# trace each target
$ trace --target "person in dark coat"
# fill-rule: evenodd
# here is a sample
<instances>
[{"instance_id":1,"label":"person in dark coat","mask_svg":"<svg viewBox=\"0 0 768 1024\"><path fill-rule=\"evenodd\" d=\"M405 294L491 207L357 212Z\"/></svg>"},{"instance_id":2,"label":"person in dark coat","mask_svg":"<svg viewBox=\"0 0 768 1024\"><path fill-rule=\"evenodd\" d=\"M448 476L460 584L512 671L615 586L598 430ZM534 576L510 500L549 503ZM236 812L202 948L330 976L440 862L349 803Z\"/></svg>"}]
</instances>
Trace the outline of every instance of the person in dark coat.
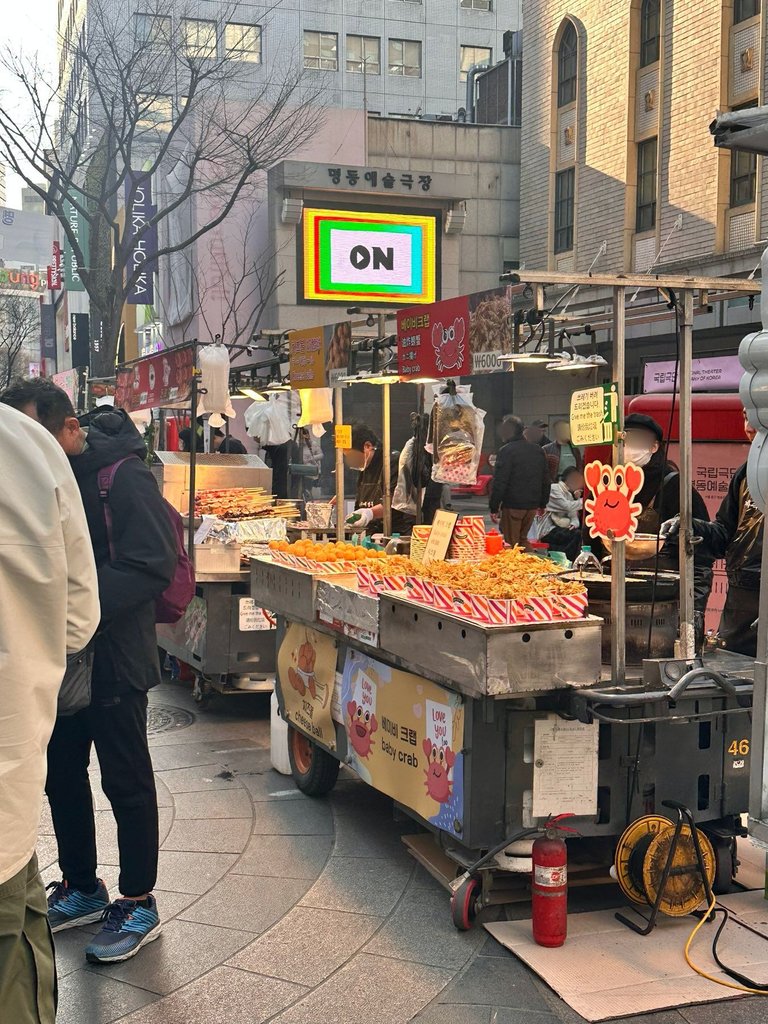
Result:
<instances>
[{"instance_id":1,"label":"person in dark coat","mask_svg":"<svg viewBox=\"0 0 768 1024\"><path fill-rule=\"evenodd\" d=\"M357 475L354 511L346 518L347 526L357 530L364 529L367 534L381 533L383 528L384 468L383 448L381 440L365 423L352 422L352 448L343 450L345 465ZM392 507L392 532L396 532L403 536L410 535L415 517ZM390 493L394 492L398 480L399 452L393 452L390 457Z\"/></svg>"},{"instance_id":2,"label":"person in dark coat","mask_svg":"<svg viewBox=\"0 0 768 1024\"><path fill-rule=\"evenodd\" d=\"M55 931L104 918L103 930L91 938L85 954L91 963L126 959L159 934L159 916L152 892L156 879L158 852L158 812L153 770L147 742L147 691L161 681L155 629L155 600L169 587L178 559L176 535L155 479L145 462L146 448L138 431L123 409L89 414L87 435L76 417L68 396L49 381L40 379L14 385L1 400L40 421L57 439L68 456L83 499L97 570L102 620L95 641L91 706L71 716L58 718L48 749L48 777L46 783L63 877L49 897L49 922ZM104 882L98 879L94 815L88 768L92 745L97 749L102 785L117 822L122 897L111 903ZM99 471L125 459L115 471L108 498L100 492ZM110 544L105 511L107 501L112 520Z\"/></svg>"},{"instance_id":3,"label":"person in dark coat","mask_svg":"<svg viewBox=\"0 0 768 1024\"><path fill-rule=\"evenodd\" d=\"M511 439L498 450L489 505L492 521L500 523L501 531L508 544L528 546L527 537L537 511L545 508L550 497L551 482L547 460L542 448L525 440L523 423L518 417L508 416L503 419Z\"/></svg>"},{"instance_id":4,"label":"person in dark coat","mask_svg":"<svg viewBox=\"0 0 768 1024\"><path fill-rule=\"evenodd\" d=\"M547 455L552 484L562 479L564 473L573 466L583 473L584 465L583 456L579 448L572 443L570 425L568 420L563 419L555 422L554 429L555 440L543 446L543 452Z\"/></svg>"},{"instance_id":5,"label":"person in dark coat","mask_svg":"<svg viewBox=\"0 0 768 1024\"><path fill-rule=\"evenodd\" d=\"M246 447L239 439L226 435L221 428L211 428L211 452L223 454L248 454ZM192 443L192 429L188 427L179 431L179 437L183 451L190 452ZM204 451L204 444L203 433L204 427L202 419L198 419L198 426L196 432L196 450L199 454Z\"/></svg>"}]
</instances>

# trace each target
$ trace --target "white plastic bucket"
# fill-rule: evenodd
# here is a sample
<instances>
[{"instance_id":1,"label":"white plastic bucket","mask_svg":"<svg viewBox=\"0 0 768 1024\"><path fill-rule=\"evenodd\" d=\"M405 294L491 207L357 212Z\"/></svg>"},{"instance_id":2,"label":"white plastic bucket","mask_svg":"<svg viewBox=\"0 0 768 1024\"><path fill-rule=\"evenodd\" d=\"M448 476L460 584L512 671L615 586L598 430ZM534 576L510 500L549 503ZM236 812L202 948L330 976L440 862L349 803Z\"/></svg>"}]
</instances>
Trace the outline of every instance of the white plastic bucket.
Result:
<instances>
[{"instance_id":1,"label":"white plastic bucket","mask_svg":"<svg viewBox=\"0 0 768 1024\"><path fill-rule=\"evenodd\" d=\"M281 717L276 693L273 691L271 698L270 747L272 767L278 772L285 775L290 775L291 771L288 746L288 725Z\"/></svg>"}]
</instances>

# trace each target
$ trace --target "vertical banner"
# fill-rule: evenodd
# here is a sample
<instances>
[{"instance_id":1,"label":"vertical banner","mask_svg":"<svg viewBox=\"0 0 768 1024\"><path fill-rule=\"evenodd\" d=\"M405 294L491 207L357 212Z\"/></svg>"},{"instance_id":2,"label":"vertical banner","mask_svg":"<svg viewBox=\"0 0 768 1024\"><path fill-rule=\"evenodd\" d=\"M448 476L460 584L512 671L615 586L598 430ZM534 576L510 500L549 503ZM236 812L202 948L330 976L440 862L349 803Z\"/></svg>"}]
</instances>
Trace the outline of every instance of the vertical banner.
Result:
<instances>
[{"instance_id":1,"label":"vertical banner","mask_svg":"<svg viewBox=\"0 0 768 1024\"><path fill-rule=\"evenodd\" d=\"M52 260L51 264L48 268L47 283L49 290L59 290L62 286L62 250L59 242L54 240L52 246Z\"/></svg>"},{"instance_id":2,"label":"vertical banner","mask_svg":"<svg viewBox=\"0 0 768 1024\"><path fill-rule=\"evenodd\" d=\"M41 303L40 310L41 332L41 356L45 360L46 372L49 376L56 368L56 334L55 309L52 303Z\"/></svg>"},{"instance_id":3,"label":"vertical banner","mask_svg":"<svg viewBox=\"0 0 768 1024\"><path fill-rule=\"evenodd\" d=\"M148 226L156 213L156 208L152 202L151 174L129 172L125 182L126 239L129 249L129 258L126 270L127 281L137 275L128 289L126 303L134 305L138 304L151 305L154 301L154 276L158 244L157 235L157 225Z\"/></svg>"},{"instance_id":4,"label":"vertical banner","mask_svg":"<svg viewBox=\"0 0 768 1024\"><path fill-rule=\"evenodd\" d=\"M65 216L76 239L84 259L88 259L90 250L90 242L89 223L71 200L65 198L64 205ZM85 287L80 275L80 268L77 255L72 249L71 245L67 244L64 256L64 278L67 291L84 291ZM73 190L73 198L84 210L86 202L84 195L78 190Z\"/></svg>"},{"instance_id":5,"label":"vertical banner","mask_svg":"<svg viewBox=\"0 0 768 1024\"><path fill-rule=\"evenodd\" d=\"M90 369L90 318L88 313L71 313L70 318L70 331L73 367L84 367Z\"/></svg>"},{"instance_id":6,"label":"vertical banner","mask_svg":"<svg viewBox=\"0 0 768 1024\"><path fill-rule=\"evenodd\" d=\"M289 359L291 387L295 390L327 387L325 351L325 329L321 326L289 332Z\"/></svg>"}]
</instances>

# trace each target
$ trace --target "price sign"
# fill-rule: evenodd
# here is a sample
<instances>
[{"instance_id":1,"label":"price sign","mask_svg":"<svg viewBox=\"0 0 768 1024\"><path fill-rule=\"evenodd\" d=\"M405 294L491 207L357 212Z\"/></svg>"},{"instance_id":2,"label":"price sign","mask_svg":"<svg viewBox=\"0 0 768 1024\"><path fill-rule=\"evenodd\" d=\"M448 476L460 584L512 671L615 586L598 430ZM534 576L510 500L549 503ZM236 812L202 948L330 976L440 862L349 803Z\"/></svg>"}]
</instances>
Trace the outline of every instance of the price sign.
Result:
<instances>
[{"instance_id":1,"label":"price sign","mask_svg":"<svg viewBox=\"0 0 768 1024\"><path fill-rule=\"evenodd\" d=\"M440 509L435 515L428 540L425 547L423 562L440 561L445 559L455 526L458 518L458 514Z\"/></svg>"},{"instance_id":2,"label":"price sign","mask_svg":"<svg viewBox=\"0 0 768 1024\"><path fill-rule=\"evenodd\" d=\"M615 382L594 388L580 390L572 393L570 409L570 420L572 443L578 446L614 443L616 430L618 425L618 387Z\"/></svg>"},{"instance_id":3,"label":"price sign","mask_svg":"<svg viewBox=\"0 0 768 1024\"><path fill-rule=\"evenodd\" d=\"M338 424L334 428L334 432L335 448L349 450L352 446L352 425Z\"/></svg>"}]
</instances>

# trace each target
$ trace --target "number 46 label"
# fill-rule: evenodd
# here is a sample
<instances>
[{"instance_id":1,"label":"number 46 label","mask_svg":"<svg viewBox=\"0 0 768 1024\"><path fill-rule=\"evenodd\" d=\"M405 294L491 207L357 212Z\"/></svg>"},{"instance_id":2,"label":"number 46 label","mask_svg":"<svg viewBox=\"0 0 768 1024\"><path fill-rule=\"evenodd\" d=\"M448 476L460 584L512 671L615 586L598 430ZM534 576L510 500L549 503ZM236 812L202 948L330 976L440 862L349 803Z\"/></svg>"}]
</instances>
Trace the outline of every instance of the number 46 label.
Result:
<instances>
[{"instance_id":1,"label":"number 46 label","mask_svg":"<svg viewBox=\"0 0 768 1024\"><path fill-rule=\"evenodd\" d=\"M750 749L750 742L748 738L744 738L739 740L733 740L728 748L728 753L734 756L748 756Z\"/></svg>"}]
</instances>

